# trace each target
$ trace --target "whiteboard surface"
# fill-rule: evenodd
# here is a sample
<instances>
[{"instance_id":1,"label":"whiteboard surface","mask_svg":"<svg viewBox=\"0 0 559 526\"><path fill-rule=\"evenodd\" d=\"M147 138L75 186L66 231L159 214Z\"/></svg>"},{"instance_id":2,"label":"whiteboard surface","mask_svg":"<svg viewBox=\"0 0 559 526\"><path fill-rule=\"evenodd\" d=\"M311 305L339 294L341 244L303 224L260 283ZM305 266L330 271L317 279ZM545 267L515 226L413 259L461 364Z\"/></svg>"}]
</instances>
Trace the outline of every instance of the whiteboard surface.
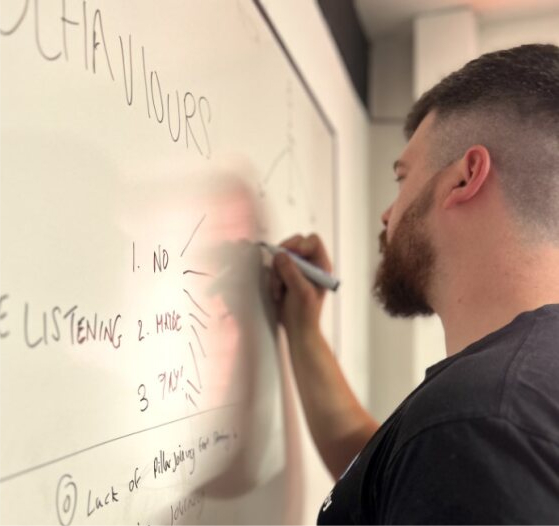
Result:
<instances>
[{"instance_id":1,"label":"whiteboard surface","mask_svg":"<svg viewBox=\"0 0 559 526\"><path fill-rule=\"evenodd\" d=\"M262 239L275 242L295 232L318 231L333 254L335 239L335 136L256 4L246 1L113 2L98 0L47 3L18 0L1 3L1 162L0 371L1 379L0 502L2 523L80 524L85 523L142 524L292 522L300 520L311 459L284 347L278 339L273 308L266 289L267 261L253 242ZM324 316L326 337L333 341L333 306L330 299Z\"/></svg>"}]
</instances>

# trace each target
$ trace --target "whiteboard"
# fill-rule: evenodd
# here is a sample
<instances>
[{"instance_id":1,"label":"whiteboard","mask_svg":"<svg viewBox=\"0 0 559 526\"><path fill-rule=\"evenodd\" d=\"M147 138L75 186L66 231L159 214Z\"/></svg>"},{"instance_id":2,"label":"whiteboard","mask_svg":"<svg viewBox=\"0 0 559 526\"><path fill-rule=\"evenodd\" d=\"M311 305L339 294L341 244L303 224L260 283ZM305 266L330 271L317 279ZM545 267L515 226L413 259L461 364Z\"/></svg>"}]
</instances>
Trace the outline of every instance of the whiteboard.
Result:
<instances>
[{"instance_id":1,"label":"whiteboard","mask_svg":"<svg viewBox=\"0 0 559 526\"><path fill-rule=\"evenodd\" d=\"M267 286L269 260L254 243L259 240L276 242L295 232L318 231L332 254L336 247L336 135L260 4L248 0L76 1L1 0L0 281L0 520L10 524L99 524L278 523L298 522L307 516L305 496L320 468L303 423L283 340L278 334ZM335 306L331 297L326 305L324 333L331 342L335 340Z\"/></svg>"}]
</instances>

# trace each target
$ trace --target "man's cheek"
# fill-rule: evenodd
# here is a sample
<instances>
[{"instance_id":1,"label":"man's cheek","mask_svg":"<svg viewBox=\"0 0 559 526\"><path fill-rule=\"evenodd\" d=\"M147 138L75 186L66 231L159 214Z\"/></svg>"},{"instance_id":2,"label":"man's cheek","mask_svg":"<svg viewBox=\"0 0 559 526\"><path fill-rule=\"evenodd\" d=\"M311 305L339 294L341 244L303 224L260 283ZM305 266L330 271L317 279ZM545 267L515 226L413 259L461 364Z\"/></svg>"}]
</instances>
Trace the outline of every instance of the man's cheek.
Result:
<instances>
[{"instance_id":1,"label":"man's cheek","mask_svg":"<svg viewBox=\"0 0 559 526\"><path fill-rule=\"evenodd\" d=\"M395 232L401 219L402 213L401 215L400 209L395 207L390 217L387 228L387 240L389 245L392 240Z\"/></svg>"}]
</instances>

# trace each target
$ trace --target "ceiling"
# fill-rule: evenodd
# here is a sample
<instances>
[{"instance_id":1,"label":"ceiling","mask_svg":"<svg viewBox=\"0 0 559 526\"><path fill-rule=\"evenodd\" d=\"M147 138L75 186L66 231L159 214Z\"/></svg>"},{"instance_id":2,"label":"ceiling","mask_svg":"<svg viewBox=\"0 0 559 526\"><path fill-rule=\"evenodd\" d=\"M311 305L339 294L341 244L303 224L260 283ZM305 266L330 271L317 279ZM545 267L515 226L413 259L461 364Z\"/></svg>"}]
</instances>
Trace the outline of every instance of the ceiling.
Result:
<instances>
[{"instance_id":1,"label":"ceiling","mask_svg":"<svg viewBox=\"0 0 559 526\"><path fill-rule=\"evenodd\" d=\"M356 8L364 30L369 40L397 30L405 25L409 25L411 21L417 14L437 10L469 6L478 16L482 22L488 22L516 18L528 14L535 16L552 12L559 13L559 0L355 0Z\"/></svg>"}]
</instances>

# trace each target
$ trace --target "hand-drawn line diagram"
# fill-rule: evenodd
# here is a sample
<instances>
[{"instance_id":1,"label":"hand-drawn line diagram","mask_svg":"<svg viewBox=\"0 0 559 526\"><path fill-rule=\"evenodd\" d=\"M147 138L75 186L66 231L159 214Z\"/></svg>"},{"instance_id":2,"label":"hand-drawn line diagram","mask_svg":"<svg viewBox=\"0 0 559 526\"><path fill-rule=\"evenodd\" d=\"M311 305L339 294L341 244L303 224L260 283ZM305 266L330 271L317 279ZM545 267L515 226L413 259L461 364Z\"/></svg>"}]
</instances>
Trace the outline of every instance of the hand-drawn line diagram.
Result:
<instances>
[{"instance_id":1,"label":"hand-drawn line diagram","mask_svg":"<svg viewBox=\"0 0 559 526\"><path fill-rule=\"evenodd\" d=\"M305 204L308 211L310 224L316 224L316 217L308 193L305 183L305 177L301 169L297 156L297 149L294 134L294 113L293 92L291 83L287 81L286 92L287 119L285 137L286 140L285 145L274 158L264 177L258 183L258 195L264 200L267 195L267 188L274 181L282 177L287 179L286 197L288 204L294 207L300 204ZM304 203L299 203L295 196L294 187L296 183L300 191L297 193L303 197Z\"/></svg>"},{"instance_id":2,"label":"hand-drawn line diagram","mask_svg":"<svg viewBox=\"0 0 559 526\"><path fill-rule=\"evenodd\" d=\"M208 329L208 322L211 316L207 309L202 306L201 302L197 299L192 291L192 287L187 286L182 289L187 297L190 310L188 313L189 327L189 337L187 342L189 351L188 356L192 363L192 367L187 367L188 370L195 372L194 378L189 376L186 380L188 387L185 394L187 401L197 408L196 398L202 394L203 389L203 385L198 364L198 360L205 360L206 354L203 343L203 335ZM201 278L210 278L210 274L199 269L187 268L183 272L183 276L188 277ZM204 215L193 230L185 246L180 255L181 258L184 257L186 252L205 219L207 215Z\"/></svg>"}]
</instances>

